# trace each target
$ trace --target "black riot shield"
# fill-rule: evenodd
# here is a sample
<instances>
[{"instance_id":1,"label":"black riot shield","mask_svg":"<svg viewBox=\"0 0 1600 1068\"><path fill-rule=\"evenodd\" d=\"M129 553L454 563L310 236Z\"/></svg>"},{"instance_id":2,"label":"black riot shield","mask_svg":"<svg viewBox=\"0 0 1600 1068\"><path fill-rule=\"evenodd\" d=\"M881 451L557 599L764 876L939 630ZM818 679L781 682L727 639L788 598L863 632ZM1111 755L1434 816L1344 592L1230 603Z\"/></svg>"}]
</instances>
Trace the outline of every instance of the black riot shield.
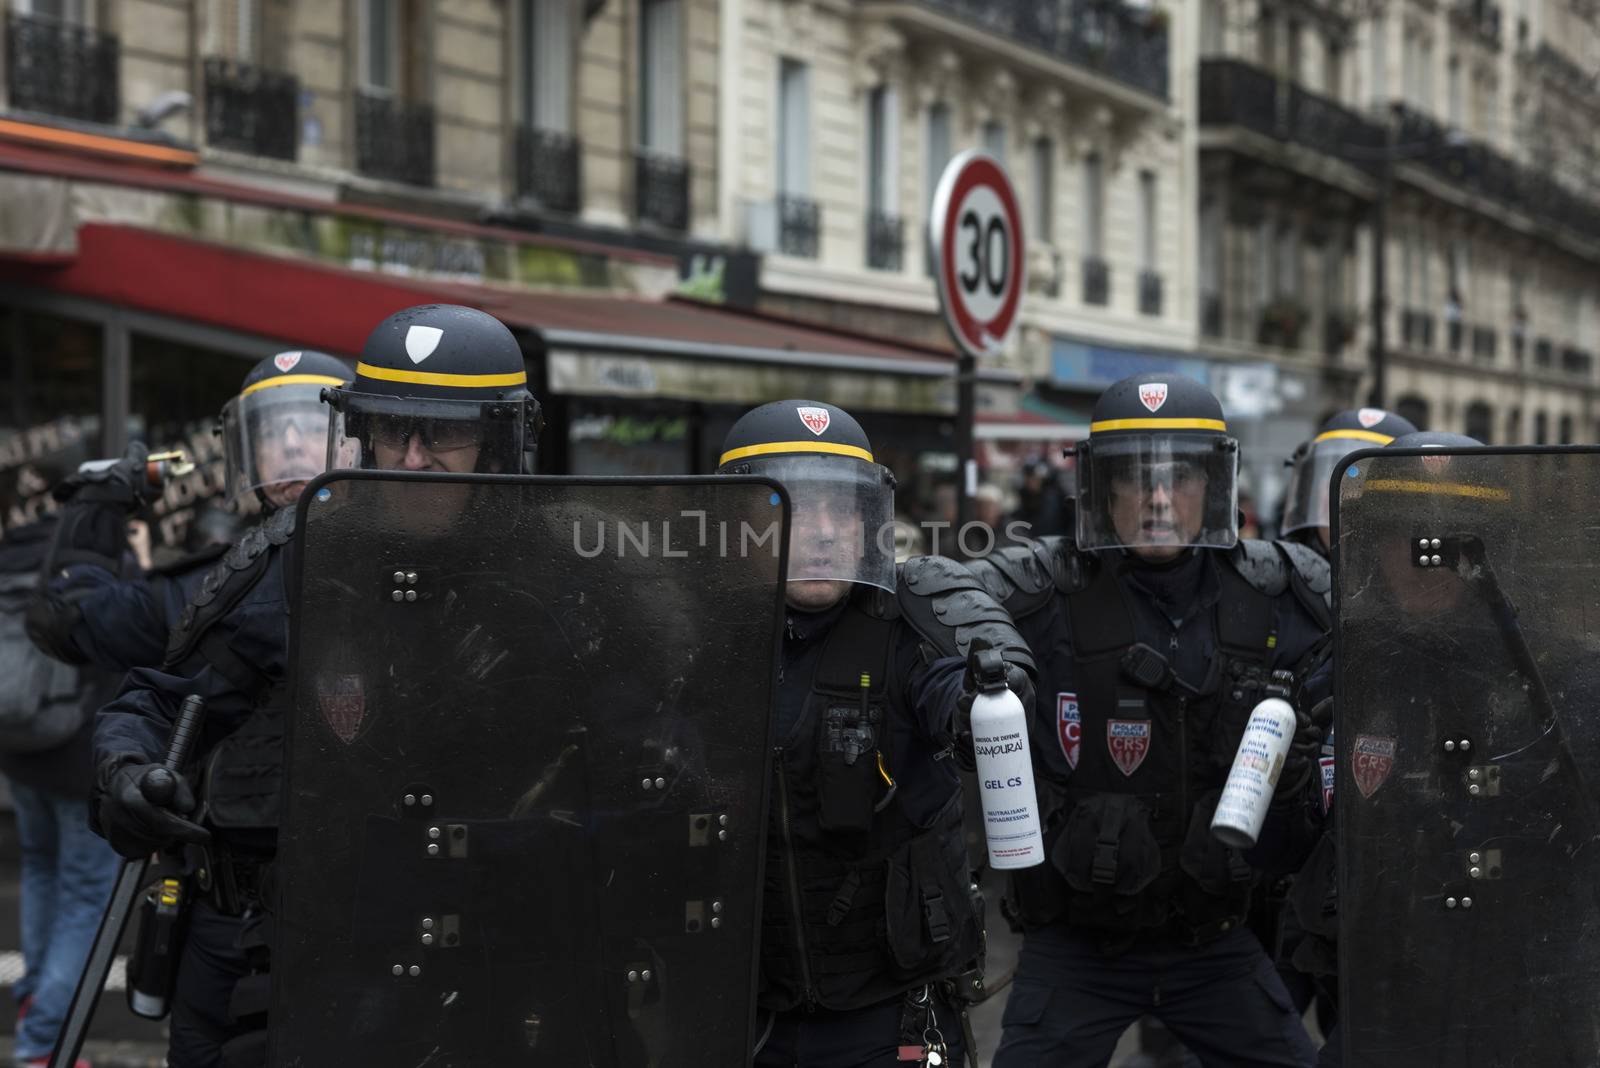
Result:
<instances>
[{"instance_id":1,"label":"black riot shield","mask_svg":"<svg viewBox=\"0 0 1600 1068\"><path fill-rule=\"evenodd\" d=\"M1531 449L1365 451L1347 462L1334 481L1336 545L1336 787L1341 989L1345 1064L1386 1068L1600 1064L1600 529L1600 450Z\"/></svg>"},{"instance_id":2,"label":"black riot shield","mask_svg":"<svg viewBox=\"0 0 1600 1068\"><path fill-rule=\"evenodd\" d=\"M286 791L277 864L270 1063L277 1066L733 1066L747 1063L752 1042L761 850L777 655L781 635L786 503L773 482L727 478L597 480L344 473L323 477L303 497L293 601L294 701L288 724Z\"/></svg>"}]
</instances>

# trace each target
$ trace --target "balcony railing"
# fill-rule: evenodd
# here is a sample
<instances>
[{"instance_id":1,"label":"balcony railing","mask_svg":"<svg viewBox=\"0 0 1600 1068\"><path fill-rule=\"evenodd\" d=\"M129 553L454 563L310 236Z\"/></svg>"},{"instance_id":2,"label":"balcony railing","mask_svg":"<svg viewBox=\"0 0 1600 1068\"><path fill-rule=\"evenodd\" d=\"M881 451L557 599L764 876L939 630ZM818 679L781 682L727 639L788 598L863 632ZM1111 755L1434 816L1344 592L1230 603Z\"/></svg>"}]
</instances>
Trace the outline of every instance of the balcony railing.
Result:
<instances>
[{"instance_id":1,"label":"balcony railing","mask_svg":"<svg viewBox=\"0 0 1600 1068\"><path fill-rule=\"evenodd\" d=\"M1346 158L1352 165L1367 169L1374 168L1386 140L1384 129L1355 112L1258 67L1231 58L1201 61L1199 108L1202 125L1237 125L1280 141L1293 142L1328 155Z\"/></svg>"},{"instance_id":2,"label":"balcony railing","mask_svg":"<svg viewBox=\"0 0 1600 1068\"><path fill-rule=\"evenodd\" d=\"M866 220L867 234L866 262L869 268L893 272L902 271L904 261L904 221L897 215L874 211L868 213Z\"/></svg>"},{"instance_id":3,"label":"balcony railing","mask_svg":"<svg viewBox=\"0 0 1600 1068\"><path fill-rule=\"evenodd\" d=\"M1139 308L1141 315L1158 316L1162 313L1163 297L1163 280L1160 274L1153 271L1146 270L1139 273Z\"/></svg>"},{"instance_id":4,"label":"balcony railing","mask_svg":"<svg viewBox=\"0 0 1600 1068\"><path fill-rule=\"evenodd\" d=\"M1223 334L1223 302L1220 294L1212 293L1202 294L1201 301L1201 331L1206 337L1220 338Z\"/></svg>"},{"instance_id":5,"label":"balcony railing","mask_svg":"<svg viewBox=\"0 0 1600 1068\"><path fill-rule=\"evenodd\" d=\"M9 105L12 110L41 113L98 123L115 123L119 109L119 42L115 36L67 22L9 12L6 17L6 74Z\"/></svg>"},{"instance_id":6,"label":"balcony railing","mask_svg":"<svg viewBox=\"0 0 1600 1068\"><path fill-rule=\"evenodd\" d=\"M818 202L808 197L780 194L775 199L778 218L778 249L783 255L814 259L819 255L821 223L821 212Z\"/></svg>"},{"instance_id":7,"label":"balcony railing","mask_svg":"<svg viewBox=\"0 0 1600 1068\"><path fill-rule=\"evenodd\" d=\"M1168 93L1169 69L1169 40L1165 22L1135 13L1119 0L1064 0L1024 3L1013 0L921 0L927 6L976 25L989 32L1164 99Z\"/></svg>"},{"instance_id":8,"label":"balcony railing","mask_svg":"<svg viewBox=\"0 0 1600 1068\"><path fill-rule=\"evenodd\" d=\"M203 62L206 138L211 145L263 157L292 161L297 157L299 81L293 76L223 57L207 57Z\"/></svg>"},{"instance_id":9,"label":"balcony railing","mask_svg":"<svg viewBox=\"0 0 1600 1068\"><path fill-rule=\"evenodd\" d=\"M687 229L689 216L689 170L686 161L641 150L635 154L635 208L637 219L671 230L682 231Z\"/></svg>"},{"instance_id":10,"label":"balcony railing","mask_svg":"<svg viewBox=\"0 0 1600 1068\"><path fill-rule=\"evenodd\" d=\"M574 215L581 208L581 154L579 141L569 134L527 125L518 125L516 132L516 191L518 196L529 198L546 210Z\"/></svg>"},{"instance_id":11,"label":"balcony railing","mask_svg":"<svg viewBox=\"0 0 1600 1068\"><path fill-rule=\"evenodd\" d=\"M1109 303L1110 271L1109 265L1105 260L1093 257L1086 257L1082 264L1083 282L1082 299L1085 304L1103 306Z\"/></svg>"},{"instance_id":12,"label":"balcony railing","mask_svg":"<svg viewBox=\"0 0 1600 1068\"><path fill-rule=\"evenodd\" d=\"M434 130L434 110L429 105L404 101L391 96L358 91L355 95L356 113L356 164L359 172L370 177L420 186L433 186L435 175Z\"/></svg>"},{"instance_id":13,"label":"balcony railing","mask_svg":"<svg viewBox=\"0 0 1600 1068\"><path fill-rule=\"evenodd\" d=\"M1257 340L1260 344L1298 350L1301 344L1303 331L1309 318L1308 310L1293 297L1279 297L1262 309L1257 329Z\"/></svg>"}]
</instances>

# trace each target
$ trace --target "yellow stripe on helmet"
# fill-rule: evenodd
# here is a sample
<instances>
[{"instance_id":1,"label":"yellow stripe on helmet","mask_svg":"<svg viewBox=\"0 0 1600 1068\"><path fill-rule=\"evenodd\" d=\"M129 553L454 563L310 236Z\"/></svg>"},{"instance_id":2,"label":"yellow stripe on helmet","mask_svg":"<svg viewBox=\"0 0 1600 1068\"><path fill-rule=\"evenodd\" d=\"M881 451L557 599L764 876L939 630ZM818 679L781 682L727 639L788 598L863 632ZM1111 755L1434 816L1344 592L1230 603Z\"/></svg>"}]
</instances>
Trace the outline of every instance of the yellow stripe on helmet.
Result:
<instances>
[{"instance_id":1,"label":"yellow stripe on helmet","mask_svg":"<svg viewBox=\"0 0 1600 1068\"><path fill-rule=\"evenodd\" d=\"M732 449L721 455L718 466L743 458L781 453L818 453L840 455L873 462L873 455L867 450L856 446L820 441L790 441L760 444Z\"/></svg>"},{"instance_id":2,"label":"yellow stripe on helmet","mask_svg":"<svg viewBox=\"0 0 1600 1068\"><path fill-rule=\"evenodd\" d=\"M1227 426L1224 420L1196 418L1134 418L1101 421L1090 423L1090 434L1130 430L1206 430L1226 433Z\"/></svg>"},{"instance_id":3,"label":"yellow stripe on helmet","mask_svg":"<svg viewBox=\"0 0 1600 1068\"><path fill-rule=\"evenodd\" d=\"M303 384L312 384L342 386L345 380L334 376L315 374L295 374L293 375L283 375L263 380L246 387L240 392L240 397L247 396L260 390L281 386Z\"/></svg>"},{"instance_id":4,"label":"yellow stripe on helmet","mask_svg":"<svg viewBox=\"0 0 1600 1068\"><path fill-rule=\"evenodd\" d=\"M1355 429L1336 429L1321 433L1313 439L1314 444L1329 440L1354 440L1386 445L1395 439L1391 436L1372 431Z\"/></svg>"},{"instance_id":5,"label":"yellow stripe on helmet","mask_svg":"<svg viewBox=\"0 0 1600 1068\"><path fill-rule=\"evenodd\" d=\"M474 387L489 387L526 385L527 379L525 371L500 374L470 374L438 373L376 367L362 362L357 365L357 375L374 379L420 385Z\"/></svg>"},{"instance_id":6,"label":"yellow stripe on helmet","mask_svg":"<svg viewBox=\"0 0 1600 1068\"><path fill-rule=\"evenodd\" d=\"M1415 479L1370 479L1363 484L1366 490L1385 492L1402 492L1435 495L1444 495L1504 502L1511 500L1510 491L1501 487L1472 485L1458 482L1433 482Z\"/></svg>"}]
</instances>

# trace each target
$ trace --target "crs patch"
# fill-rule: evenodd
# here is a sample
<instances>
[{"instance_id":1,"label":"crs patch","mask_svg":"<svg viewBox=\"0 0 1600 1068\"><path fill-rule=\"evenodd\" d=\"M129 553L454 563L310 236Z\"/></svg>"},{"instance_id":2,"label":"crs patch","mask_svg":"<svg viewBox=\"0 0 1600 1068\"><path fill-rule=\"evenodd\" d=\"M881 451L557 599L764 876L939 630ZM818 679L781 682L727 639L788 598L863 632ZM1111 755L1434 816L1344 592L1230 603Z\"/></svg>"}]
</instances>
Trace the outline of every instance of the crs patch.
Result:
<instances>
[{"instance_id":1,"label":"crs patch","mask_svg":"<svg viewBox=\"0 0 1600 1068\"><path fill-rule=\"evenodd\" d=\"M1396 752L1396 740L1391 737L1376 736L1363 734L1356 737L1353 749L1352 770L1356 784L1363 797L1370 799L1391 773Z\"/></svg>"},{"instance_id":2,"label":"crs patch","mask_svg":"<svg viewBox=\"0 0 1600 1068\"><path fill-rule=\"evenodd\" d=\"M358 675L337 675L318 678L317 699L319 708L325 720L336 736L347 745L354 741L364 719L365 705L363 679Z\"/></svg>"},{"instance_id":3,"label":"crs patch","mask_svg":"<svg viewBox=\"0 0 1600 1068\"><path fill-rule=\"evenodd\" d=\"M831 416L828 410L820 407L806 406L799 406L796 410L799 417L805 427L815 435L820 437L829 427L831 420Z\"/></svg>"},{"instance_id":4,"label":"crs patch","mask_svg":"<svg viewBox=\"0 0 1600 1068\"><path fill-rule=\"evenodd\" d=\"M1141 402L1151 413L1155 413L1165 404L1169 392L1167 383L1145 383L1138 386L1138 395Z\"/></svg>"},{"instance_id":5,"label":"crs patch","mask_svg":"<svg viewBox=\"0 0 1600 1068\"><path fill-rule=\"evenodd\" d=\"M276 354L273 358L274 365L279 372L287 374L300 363L302 356L302 351L289 351Z\"/></svg>"},{"instance_id":6,"label":"crs patch","mask_svg":"<svg viewBox=\"0 0 1600 1068\"><path fill-rule=\"evenodd\" d=\"M1358 420L1364 428L1370 429L1387 417L1387 412L1377 408L1363 408L1358 411Z\"/></svg>"},{"instance_id":7,"label":"crs patch","mask_svg":"<svg viewBox=\"0 0 1600 1068\"><path fill-rule=\"evenodd\" d=\"M1079 704L1075 693L1058 693L1056 722L1059 740L1063 754L1070 768L1075 770L1078 765L1081 752L1082 725Z\"/></svg>"},{"instance_id":8,"label":"crs patch","mask_svg":"<svg viewBox=\"0 0 1600 1068\"><path fill-rule=\"evenodd\" d=\"M1113 719L1107 721L1107 743L1109 752L1113 760L1125 776L1131 776L1143 762L1150 750L1152 737L1151 721L1147 720L1127 720Z\"/></svg>"},{"instance_id":9,"label":"crs patch","mask_svg":"<svg viewBox=\"0 0 1600 1068\"><path fill-rule=\"evenodd\" d=\"M1323 796L1324 812L1330 812L1335 789L1336 771L1334 733L1331 729L1321 748L1319 763Z\"/></svg>"}]
</instances>

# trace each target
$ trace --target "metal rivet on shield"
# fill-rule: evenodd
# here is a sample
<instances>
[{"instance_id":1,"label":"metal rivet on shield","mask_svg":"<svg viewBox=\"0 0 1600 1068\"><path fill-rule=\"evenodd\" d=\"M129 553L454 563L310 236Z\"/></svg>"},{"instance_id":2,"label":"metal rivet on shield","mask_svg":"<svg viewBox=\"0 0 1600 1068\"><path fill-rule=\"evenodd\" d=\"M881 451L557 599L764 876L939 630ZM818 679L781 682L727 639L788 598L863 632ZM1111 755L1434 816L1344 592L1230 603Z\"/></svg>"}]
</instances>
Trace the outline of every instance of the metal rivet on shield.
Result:
<instances>
[{"instance_id":1,"label":"metal rivet on shield","mask_svg":"<svg viewBox=\"0 0 1600 1068\"><path fill-rule=\"evenodd\" d=\"M430 826L427 833L429 838L436 840L441 837L441 829L437 826Z\"/></svg>"},{"instance_id":2,"label":"metal rivet on shield","mask_svg":"<svg viewBox=\"0 0 1600 1068\"><path fill-rule=\"evenodd\" d=\"M627 974L627 978L629 982L635 982L639 979L639 974L637 970L629 970Z\"/></svg>"},{"instance_id":3,"label":"metal rivet on shield","mask_svg":"<svg viewBox=\"0 0 1600 1068\"><path fill-rule=\"evenodd\" d=\"M403 801L404 805L409 807L415 805L417 801L416 795L408 793L409 794L404 795Z\"/></svg>"},{"instance_id":4,"label":"metal rivet on shield","mask_svg":"<svg viewBox=\"0 0 1600 1068\"><path fill-rule=\"evenodd\" d=\"M415 589L405 591L404 597L406 602L410 603L414 602L418 599L418 595ZM1435 562L1437 563L1437 558L1435 558Z\"/></svg>"},{"instance_id":5,"label":"metal rivet on shield","mask_svg":"<svg viewBox=\"0 0 1600 1068\"><path fill-rule=\"evenodd\" d=\"M641 788L647 791L652 789L652 780L649 778L644 778L641 782Z\"/></svg>"},{"instance_id":6,"label":"metal rivet on shield","mask_svg":"<svg viewBox=\"0 0 1600 1068\"><path fill-rule=\"evenodd\" d=\"M424 917L421 922L421 926L424 931L431 931L435 925L434 920L430 917Z\"/></svg>"},{"instance_id":7,"label":"metal rivet on shield","mask_svg":"<svg viewBox=\"0 0 1600 1068\"><path fill-rule=\"evenodd\" d=\"M1469 909L1473 907L1473 899L1469 896L1463 896L1461 900L1461 907L1464 909Z\"/></svg>"},{"instance_id":8,"label":"metal rivet on shield","mask_svg":"<svg viewBox=\"0 0 1600 1068\"><path fill-rule=\"evenodd\" d=\"M723 826L727 826L729 819L726 814L720 814L719 817L719 825Z\"/></svg>"},{"instance_id":9,"label":"metal rivet on shield","mask_svg":"<svg viewBox=\"0 0 1600 1068\"><path fill-rule=\"evenodd\" d=\"M1419 539L1419 548L1426 551L1429 547L1429 541L1427 538ZM399 581L398 576L396 581Z\"/></svg>"},{"instance_id":10,"label":"metal rivet on shield","mask_svg":"<svg viewBox=\"0 0 1600 1068\"><path fill-rule=\"evenodd\" d=\"M1470 740L1464 739L1459 742L1459 749L1463 752L1469 751L1472 748Z\"/></svg>"},{"instance_id":11,"label":"metal rivet on shield","mask_svg":"<svg viewBox=\"0 0 1600 1068\"><path fill-rule=\"evenodd\" d=\"M725 841L727 838L727 830L718 830L718 839L721 841Z\"/></svg>"},{"instance_id":12,"label":"metal rivet on shield","mask_svg":"<svg viewBox=\"0 0 1600 1068\"><path fill-rule=\"evenodd\" d=\"M1429 558L1427 555L1423 555L1418 558L1419 566L1425 567L1428 566Z\"/></svg>"},{"instance_id":13,"label":"metal rivet on shield","mask_svg":"<svg viewBox=\"0 0 1600 1068\"><path fill-rule=\"evenodd\" d=\"M426 851L429 856L437 856L440 851L439 845L435 843L431 843L427 845Z\"/></svg>"},{"instance_id":14,"label":"metal rivet on shield","mask_svg":"<svg viewBox=\"0 0 1600 1068\"><path fill-rule=\"evenodd\" d=\"M405 573L404 580L407 584L416 584L418 580L418 576L416 572L413 571ZM1435 548L1438 548L1438 542L1435 540Z\"/></svg>"},{"instance_id":15,"label":"metal rivet on shield","mask_svg":"<svg viewBox=\"0 0 1600 1068\"><path fill-rule=\"evenodd\" d=\"M1454 896L1445 898L1444 904L1447 909L1455 909L1457 906L1457 900Z\"/></svg>"},{"instance_id":16,"label":"metal rivet on shield","mask_svg":"<svg viewBox=\"0 0 1600 1068\"><path fill-rule=\"evenodd\" d=\"M397 584L403 583L406 577L404 572L400 571L393 572L392 581Z\"/></svg>"},{"instance_id":17,"label":"metal rivet on shield","mask_svg":"<svg viewBox=\"0 0 1600 1068\"><path fill-rule=\"evenodd\" d=\"M1474 769L1469 769L1468 776L1469 781L1475 782L1479 780L1481 776L1481 773L1479 769L1473 768Z\"/></svg>"},{"instance_id":18,"label":"metal rivet on shield","mask_svg":"<svg viewBox=\"0 0 1600 1068\"><path fill-rule=\"evenodd\" d=\"M404 973L404 967L400 964L396 964L392 966L391 973L395 976L402 976Z\"/></svg>"},{"instance_id":19,"label":"metal rivet on shield","mask_svg":"<svg viewBox=\"0 0 1600 1068\"><path fill-rule=\"evenodd\" d=\"M1441 539L1437 538L1433 538L1431 544L1432 549L1436 551L1441 549L1442 545Z\"/></svg>"},{"instance_id":20,"label":"metal rivet on shield","mask_svg":"<svg viewBox=\"0 0 1600 1068\"><path fill-rule=\"evenodd\" d=\"M641 975L641 979L645 981L651 980L652 976L652 972L648 969L642 971Z\"/></svg>"},{"instance_id":21,"label":"metal rivet on shield","mask_svg":"<svg viewBox=\"0 0 1600 1068\"><path fill-rule=\"evenodd\" d=\"M1442 562L1442 558L1438 555L1431 556L1431 562L1433 566L1440 566ZM408 594L408 599L414 599L409 592Z\"/></svg>"},{"instance_id":22,"label":"metal rivet on shield","mask_svg":"<svg viewBox=\"0 0 1600 1068\"><path fill-rule=\"evenodd\" d=\"M657 777L654 781L654 785L657 790L665 789L666 781L664 777Z\"/></svg>"},{"instance_id":23,"label":"metal rivet on shield","mask_svg":"<svg viewBox=\"0 0 1600 1068\"><path fill-rule=\"evenodd\" d=\"M431 946L434 941L434 935L427 933L423 933L420 938L421 943L425 946Z\"/></svg>"},{"instance_id":24,"label":"metal rivet on shield","mask_svg":"<svg viewBox=\"0 0 1600 1068\"><path fill-rule=\"evenodd\" d=\"M714 914L720 914L723 910L723 903L719 900L714 900L712 904L712 910Z\"/></svg>"},{"instance_id":25,"label":"metal rivet on shield","mask_svg":"<svg viewBox=\"0 0 1600 1068\"><path fill-rule=\"evenodd\" d=\"M720 917L713 917L710 922L711 928L720 928L721 922Z\"/></svg>"},{"instance_id":26,"label":"metal rivet on shield","mask_svg":"<svg viewBox=\"0 0 1600 1068\"><path fill-rule=\"evenodd\" d=\"M1452 740L1446 740L1443 745L1445 752L1454 752L1456 749L1456 743Z\"/></svg>"},{"instance_id":27,"label":"metal rivet on shield","mask_svg":"<svg viewBox=\"0 0 1600 1068\"><path fill-rule=\"evenodd\" d=\"M1477 865L1481 863L1481 854L1478 852L1471 852L1469 855L1469 864L1473 865Z\"/></svg>"},{"instance_id":28,"label":"metal rivet on shield","mask_svg":"<svg viewBox=\"0 0 1600 1068\"><path fill-rule=\"evenodd\" d=\"M1474 866L1470 868L1468 873L1470 878L1475 880L1481 878L1482 874L1482 868Z\"/></svg>"},{"instance_id":29,"label":"metal rivet on shield","mask_svg":"<svg viewBox=\"0 0 1600 1068\"><path fill-rule=\"evenodd\" d=\"M1481 793L1481 787L1475 784L1469 786L1469 795L1476 796Z\"/></svg>"},{"instance_id":30,"label":"metal rivet on shield","mask_svg":"<svg viewBox=\"0 0 1600 1068\"><path fill-rule=\"evenodd\" d=\"M394 602L401 602L404 598L404 592L398 589L394 589L391 594L391 597Z\"/></svg>"},{"instance_id":31,"label":"metal rivet on shield","mask_svg":"<svg viewBox=\"0 0 1600 1068\"><path fill-rule=\"evenodd\" d=\"M433 803L433 795L424 793L420 799L420 803L424 806L431 806Z\"/></svg>"},{"instance_id":32,"label":"metal rivet on shield","mask_svg":"<svg viewBox=\"0 0 1600 1068\"><path fill-rule=\"evenodd\" d=\"M420 966L416 965L411 965L408 971L410 976L415 977L419 976L421 971Z\"/></svg>"}]
</instances>

